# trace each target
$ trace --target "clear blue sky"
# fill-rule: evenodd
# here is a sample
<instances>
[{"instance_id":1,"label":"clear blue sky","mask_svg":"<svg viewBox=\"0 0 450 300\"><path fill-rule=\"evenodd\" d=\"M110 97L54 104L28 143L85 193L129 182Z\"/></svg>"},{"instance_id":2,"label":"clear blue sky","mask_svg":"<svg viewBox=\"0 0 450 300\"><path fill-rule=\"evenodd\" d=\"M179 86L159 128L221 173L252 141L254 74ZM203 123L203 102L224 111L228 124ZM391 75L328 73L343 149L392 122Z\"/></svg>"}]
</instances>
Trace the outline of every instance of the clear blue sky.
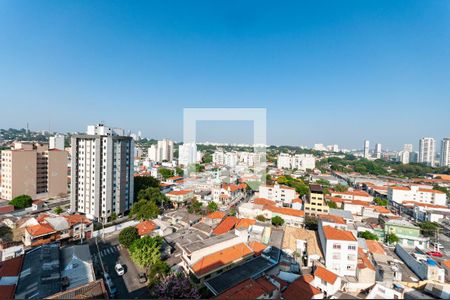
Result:
<instances>
[{"instance_id":1,"label":"clear blue sky","mask_svg":"<svg viewBox=\"0 0 450 300\"><path fill-rule=\"evenodd\" d=\"M407 1L288 1L276 4L272 1L171 1L169 6L167 1L15 1L1 0L0 8L0 128L24 127L28 120L32 129L47 129L50 121L52 130L69 131L84 130L86 125L100 121L157 138L169 137L178 140L182 139L182 112L184 107L265 107L268 113L268 142L275 144L308 145L319 142L327 144L336 143L349 148L361 148L363 139L379 142L390 148L400 148L403 143L417 144L418 137L429 136L439 139L450 134L450 1ZM209 134L232 141L242 141L242 135L251 136L251 125L243 129L231 126L212 126L200 129L205 139L210 139Z\"/></svg>"}]
</instances>

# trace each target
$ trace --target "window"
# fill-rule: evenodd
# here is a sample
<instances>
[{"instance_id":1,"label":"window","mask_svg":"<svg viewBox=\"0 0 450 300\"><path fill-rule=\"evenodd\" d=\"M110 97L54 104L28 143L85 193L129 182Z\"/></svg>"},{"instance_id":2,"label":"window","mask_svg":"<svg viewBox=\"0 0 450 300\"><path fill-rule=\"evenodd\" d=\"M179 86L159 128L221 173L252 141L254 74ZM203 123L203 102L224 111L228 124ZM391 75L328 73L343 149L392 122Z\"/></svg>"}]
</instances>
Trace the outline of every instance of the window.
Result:
<instances>
[{"instance_id":1,"label":"window","mask_svg":"<svg viewBox=\"0 0 450 300\"><path fill-rule=\"evenodd\" d=\"M334 244L333 245L333 249L341 249L341 245L336 243Z\"/></svg>"},{"instance_id":2,"label":"window","mask_svg":"<svg viewBox=\"0 0 450 300\"><path fill-rule=\"evenodd\" d=\"M348 248L348 250L356 250L356 246L354 245L349 245Z\"/></svg>"}]
</instances>

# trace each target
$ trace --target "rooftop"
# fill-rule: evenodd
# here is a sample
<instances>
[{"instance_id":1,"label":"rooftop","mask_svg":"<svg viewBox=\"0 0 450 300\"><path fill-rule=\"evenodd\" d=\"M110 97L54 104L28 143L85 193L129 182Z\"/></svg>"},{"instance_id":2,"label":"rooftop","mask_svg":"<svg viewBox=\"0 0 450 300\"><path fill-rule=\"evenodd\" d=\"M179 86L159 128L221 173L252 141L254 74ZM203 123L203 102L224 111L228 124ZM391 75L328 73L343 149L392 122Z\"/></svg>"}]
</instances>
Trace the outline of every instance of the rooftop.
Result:
<instances>
[{"instance_id":1,"label":"rooftop","mask_svg":"<svg viewBox=\"0 0 450 300\"><path fill-rule=\"evenodd\" d=\"M257 299L261 296L273 292L276 288L269 280L264 277L261 277L256 280L250 278L227 290L216 297L216 299Z\"/></svg>"},{"instance_id":2,"label":"rooftop","mask_svg":"<svg viewBox=\"0 0 450 300\"><path fill-rule=\"evenodd\" d=\"M135 226L140 236L146 235L150 233L156 229L157 227L155 223L153 221L149 220L146 220L141 222Z\"/></svg>"},{"instance_id":3,"label":"rooftop","mask_svg":"<svg viewBox=\"0 0 450 300\"><path fill-rule=\"evenodd\" d=\"M351 233L353 232L337 229L336 228L329 226L323 226L323 228L324 236L329 240L338 240L353 241L357 241L356 237Z\"/></svg>"},{"instance_id":4,"label":"rooftop","mask_svg":"<svg viewBox=\"0 0 450 300\"><path fill-rule=\"evenodd\" d=\"M230 232L227 233L210 237L200 241L198 241L185 245L184 248L188 253L191 253L210 246L232 239L237 237L234 233Z\"/></svg>"},{"instance_id":5,"label":"rooftop","mask_svg":"<svg viewBox=\"0 0 450 300\"><path fill-rule=\"evenodd\" d=\"M315 296L323 293L320 290L312 286L310 283L313 279L311 275L305 275L300 277L291 283L288 287L282 294L284 299L289 300L299 299L299 297L306 299L310 299Z\"/></svg>"},{"instance_id":6,"label":"rooftop","mask_svg":"<svg viewBox=\"0 0 450 300\"><path fill-rule=\"evenodd\" d=\"M327 283L334 284L336 281L338 277L336 274L319 265L314 272L314 276L319 278L327 282Z\"/></svg>"},{"instance_id":7,"label":"rooftop","mask_svg":"<svg viewBox=\"0 0 450 300\"><path fill-rule=\"evenodd\" d=\"M254 278L273 267L275 264L261 256L259 256L246 262L219 275L213 278L206 281L205 285L216 295L230 288L243 281L252 277Z\"/></svg>"},{"instance_id":8,"label":"rooftop","mask_svg":"<svg viewBox=\"0 0 450 300\"><path fill-rule=\"evenodd\" d=\"M321 214L320 216L319 214L319 219L333 223L337 224L341 224L345 225L346 223L344 219L340 216L333 215L329 214Z\"/></svg>"},{"instance_id":9,"label":"rooftop","mask_svg":"<svg viewBox=\"0 0 450 300\"><path fill-rule=\"evenodd\" d=\"M191 267L197 276L201 276L223 267L235 261L243 258L252 254L254 252L246 244L242 243L229 247L217 252L205 256L197 262Z\"/></svg>"},{"instance_id":10,"label":"rooftop","mask_svg":"<svg viewBox=\"0 0 450 300\"><path fill-rule=\"evenodd\" d=\"M231 230L235 227L238 221L238 220L236 217L232 216L227 216L222 222L218 224L216 228L215 227L212 233L215 235L220 235L230 231Z\"/></svg>"}]
</instances>

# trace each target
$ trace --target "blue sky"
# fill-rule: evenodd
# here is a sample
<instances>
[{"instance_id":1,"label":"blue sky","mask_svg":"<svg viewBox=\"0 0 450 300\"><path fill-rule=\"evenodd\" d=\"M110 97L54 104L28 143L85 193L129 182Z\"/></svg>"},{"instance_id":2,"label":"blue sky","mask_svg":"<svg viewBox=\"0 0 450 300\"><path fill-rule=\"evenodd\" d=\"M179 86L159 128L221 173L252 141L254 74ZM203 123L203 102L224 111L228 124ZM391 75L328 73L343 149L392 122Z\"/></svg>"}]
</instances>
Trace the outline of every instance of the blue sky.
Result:
<instances>
[{"instance_id":1,"label":"blue sky","mask_svg":"<svg viewBox=\"0 0 450 300\"><path fill-rule=\"evenodd\" d=\"M86 125L100 121L157 138L169 137L178 140L182 139L182 113L184 107L267 107L268 142L274 144L309 145L314 143L337 144L350 148L361 148L365 138L395 150L405 143L416 143L421 136L431 136L439 139L450 134L450 1L437 1L287 1L276 4L272 1L172 1L170 6L164 1L12 1L2 0L0 7L0 128L24 127L28 120L32 129L50 129L65 131L84 130ZM251 124L199 125L199 139L238 142L251 142Z\"/></svg>"}]
</instances>

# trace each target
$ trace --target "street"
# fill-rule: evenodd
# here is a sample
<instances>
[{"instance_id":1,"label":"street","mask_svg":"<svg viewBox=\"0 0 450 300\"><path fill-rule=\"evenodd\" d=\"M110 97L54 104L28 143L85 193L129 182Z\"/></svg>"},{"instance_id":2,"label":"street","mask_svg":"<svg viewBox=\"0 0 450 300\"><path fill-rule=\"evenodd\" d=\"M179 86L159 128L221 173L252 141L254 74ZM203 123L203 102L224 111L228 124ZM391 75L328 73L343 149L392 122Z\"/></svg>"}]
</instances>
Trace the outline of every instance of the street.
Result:
<instances>
[{"instance_id":1,"label":"street","mask_svg":"<svg viewBox=\"0 0 450 300\"><path fill-rule=\"evenodd\" d=\"M149 292L145 283L143 284L139 283L138 278L138 273L142 271L132 262L127 250L120 245L118 241L118 234L102 239L98 238L98 248L95 242L95 239L90 239L89 244L95 271L98 278L102 276L104 267L105 272L109 274L117 290L115 297L120 299L129 298L149 298ZM125 270L125 274L121 276L118 275L115 270L115 266L118 262L122 264Z\"/></svg>"}]
</instances>

